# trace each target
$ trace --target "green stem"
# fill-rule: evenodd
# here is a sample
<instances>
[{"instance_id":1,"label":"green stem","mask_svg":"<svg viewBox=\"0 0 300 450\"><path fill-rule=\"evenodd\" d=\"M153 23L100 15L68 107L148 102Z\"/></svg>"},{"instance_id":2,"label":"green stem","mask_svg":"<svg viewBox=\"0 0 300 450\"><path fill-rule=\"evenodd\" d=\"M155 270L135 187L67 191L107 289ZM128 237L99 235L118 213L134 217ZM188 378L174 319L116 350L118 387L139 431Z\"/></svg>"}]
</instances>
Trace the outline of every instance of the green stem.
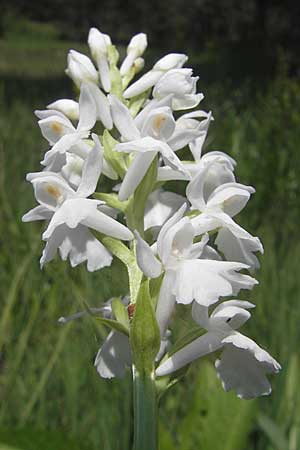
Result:
<instances>
[{"instance_id":1,"label":"green stem","mask_svg":"<svg viewBox=\"0 0 300 450\"><path fill-rule=\"evenodd\" d=\"M133 365L132 374L133 372L133 396L134 418L134 441L133 450L157 450L158 446L158 434L157 430L158 416L158 407L155 383L153 374L143 373L141 375Z\"/></svg>"}]
</instances>

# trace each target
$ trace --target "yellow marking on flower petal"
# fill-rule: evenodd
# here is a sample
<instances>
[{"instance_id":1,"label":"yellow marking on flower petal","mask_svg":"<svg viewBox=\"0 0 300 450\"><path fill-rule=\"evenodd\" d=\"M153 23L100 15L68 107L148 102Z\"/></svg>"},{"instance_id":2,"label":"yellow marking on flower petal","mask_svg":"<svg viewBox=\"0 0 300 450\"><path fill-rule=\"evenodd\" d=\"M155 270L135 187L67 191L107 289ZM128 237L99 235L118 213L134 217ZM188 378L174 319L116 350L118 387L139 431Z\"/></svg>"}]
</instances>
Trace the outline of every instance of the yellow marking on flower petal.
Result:
<instances>
[{"instance_id":1,"label":"yellow marking on flower petal","mask_svg":"<svg viewBox=\"0 0 300 450\"><path fill-rule=\"evenodd\" d=\"M58 201L62 197L62 193L61 192L56 186L49 184L48 185L47 183L46 188L47 193Z\"/></svg>"},{"instance_id":2,"label":"yellow marking on flower petal","mask_svg":"<svg viewBox=\"0 0 300 450\"><path fill-rule=\"evenodd\" d=\"M55 121L53 122L52 122L50 126L53 132L58 135L63 133L64 128L63 125L56 121Z\"/></svg>"},{"instance_id":3,"label":"yellow marking on flower petal","mask_svg":"<svg viewBox=\"0 0 300 450\"><path fill-rule=\"evenodd\" d=\"M154 129L158 132L166 120L166 116L162 114L160 114L156 116L153 122Z\"/></svg>"}]
</instances>

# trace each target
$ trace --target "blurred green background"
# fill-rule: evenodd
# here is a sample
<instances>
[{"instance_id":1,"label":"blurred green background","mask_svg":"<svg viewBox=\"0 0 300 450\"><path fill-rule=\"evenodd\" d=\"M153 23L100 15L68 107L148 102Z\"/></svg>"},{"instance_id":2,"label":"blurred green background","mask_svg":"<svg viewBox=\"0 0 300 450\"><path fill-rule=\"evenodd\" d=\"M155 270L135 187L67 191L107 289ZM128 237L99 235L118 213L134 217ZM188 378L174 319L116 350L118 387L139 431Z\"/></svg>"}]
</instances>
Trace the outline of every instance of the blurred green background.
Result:
<instances>
[{"instance_id":1,"label":"blurred green background","mask_svg":"<svg viewBox=\"0 0 300 450\"><path fill-rule=\"evenodd\" d=\"M72 270L58 259L40 272L38 260L42 249L40 224L22 224L20 217L35 204L31 188L25 181L25 173L40 170L39 162L48 145L40 134L33 111L59 98L73 96L72 85L64 74L67 52L71 47L87 53L86 39L89 27L94 25L110 35L123 52L131 35L141 31L148 32L150 45L145 57L148 67L165 52L182 51L190 55L190 64L200 78L198 89L206 94L202 108L213 110L215 122L211 125L206 150L224 150L236 159L238 181L256 186L257 192L238 219L251 233L261 237L266 248L257 277L261 284L245 297L258 305L244 331L273 354L282 363L283 371L272 379L273 392L271 396L253 401L238 400L233 393L224 394L210 360L197 362L184 379L161 400L160 419L161 450L300 450L300 285L299 268L300 252L299 233L300 211L299 193L300 149L300 53L299 3L288 1L252 0L248 2L200 0L163 2L156 1L124 2L117 0L99 2L50 0L33 4L24 0L13 0L1 6L0 25L0 232L0 281L1 303L0 326L0 444L0 450L18 449L29 450L129 450L131 445L131 379L106 381L99 378L93 366L93 359L108 330L96 328L88 318L62 327L57 322L58 318L81 309L83 300L96 307L111 297L126 292L126 273L116 260L111 268L89 275L83 266ZM179 335L189 328L185 314L178 314Z\"/></svg>"}]
</instances>

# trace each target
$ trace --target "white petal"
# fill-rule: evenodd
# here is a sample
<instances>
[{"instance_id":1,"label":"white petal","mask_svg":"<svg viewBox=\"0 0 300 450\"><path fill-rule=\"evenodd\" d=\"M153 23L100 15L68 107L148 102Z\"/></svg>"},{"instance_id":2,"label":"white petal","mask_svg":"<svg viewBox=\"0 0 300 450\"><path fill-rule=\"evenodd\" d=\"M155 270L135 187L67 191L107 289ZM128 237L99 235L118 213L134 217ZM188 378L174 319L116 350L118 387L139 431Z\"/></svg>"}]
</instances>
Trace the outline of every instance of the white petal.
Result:
<instances>
[{"instance_id":1,"label":"white petal","mask_svg":"<svg viewBox=\"0 0 300 450\"><path fill-rule=\"evenodd\" d=\"M49 220L52 216L53 215L53 211L48 209L47 207L43 206L40 205L27 212L24 216L23 214L22 220L23 222L27 222L39 220Z\"/></svg>"},{"instance_id":2,"label":"white petal","mask_svg":"<svg viewBox=\"0 0 300 450\"><path fill-rule=\"evenodd\" d=\"M166 192L161 189L158 189L150 194L148 198L145 210L144 222L144 226L145 230L154 227L161 227L186 201L184 197L180 195L176 194L172 192Z\"/></svg>"},{"instance_id":3,"label":"white petal","mask_svg":"<svg viewBox=\"0 0 300 450\"><path fill-rule=\"evenodd\" d=\"M45 264L51 261L55 256L57 252L57 250L65 238L67 232L67 228L65 225L61 225L56 228L54 232L48 240L43 251L42 256L40 260L40 264L41 268L43 268Z\"/></svg>"},{"instance_id":4,"label":"white petal","mask_svg":"<svg viewBox=\"0 0 300 450\"><path fill-rule=\"evenodd\" d=\"M54 115L41 120L40 119L38 123L40 127L42 135L48 140L48 142L52 145L61 139L61 137L67 134L75 132L75 128L69 120L58 115Z\"/></svg>"},{"instance_id":5,"label":"white petal","mask_svg":"<svg viewBox=\"0 0 300 450\"><path fill-rule=\"evenodd\" d=\"M70 99L60 99L48 105L47 106L48 109L52 110L56 110L62 113L70 119L73 120L78 120L79 118L79 106L78 102L75 101Z\"/></svg>"},{"instance_id":6,"label":"white petal","mask_svg":"<svg viewBox=\"0 0 300 450\"><path fill-rule=\"evenodd\" d=\"M197 130L189 129L175 129L175 131L171 138L168 141L168 145L175 151L181 149L191 142L195 140L199 135L199 131L196 129Z\"/></svg>"},{"instance_id":7,"label":"white petal","mask_svg":"<svg viewBox=\"0 0 300 450\"><path fill-rule=\"evenodd\" d=\"M200 242L197 242L191 245L189 253L189 258L192 259L200 258L201 256L201 259L209 259L202 256L202 255L204 251L207 247L207 244L209 240L209 236L208 234L204 234L202 237ZM194 234L195 236L195 231Z\"/></svg>"},{"instance_id":8,"label":"white petal","mask_svg":"<svg viewBox=\"0 0 300 450\"><path fill-rule=\"evenodd\" d=\"M175 128L175 121L172 112L170 108L165 106L151 110L146 119L141 130L141 136L148 136L165 141L166 141L173 135Z\"/></svg>"},{"instance_id":9,"label":"white petal","mask_svg":"<svg viewBox=\"0 0 300 450\"><path fill-rule=\"evenodd\" d=\"M156 317L159 327L161 336L164 336L173 312L175 305L175 297L173 293L173 289L176 278L176 272L172 270L167 270L163 279L160 291L157 305L156 310Z\"/></svg>"},{"instance_id":10,"label":"white petal","mask_svg":"<svg viewBox=\"0 0 300 450\"><path fill-rule=\"evenodd\" d=\"M75 267L83 262L87 261L87 268L89 272L92 272L111 265L112 260L112 256L108 250L93 236L85 226L79 225L74 229L67 228L66 235L59 248L61 257L64 261L69 257L71 266Z\"/></svg>"},{"instance_id":11,"label":"white petal","mask_svg":"<svg viewBox=\"0 0 300 450\"><path fill-rule=\"evenodd\" d=\"M156 155L156 151L149 151L149 152L137 154L131 164L124 178L119 191L119 197L120 201L126 200L132 195L139 184L142 180Z\"/></svg>"},{"instance_id":12,"label":"white petal","mask_svg":"<svg viewBox=\"0 0 300 450\"><path fill-rule=\"evenodd\" d=\"M120 70L121 75L124 76L130 69L134 62L136 58L140 57L144 52L147 46L147 38L146 34L142 33L136 34L138 35L133 36L127 48L127 55L122 64Z\"/></svg>"},{"instance_id":13,"label":"white petal","mask_svg":"<svg viewBox=\"0 0 300 450\"><path fill-rule=\"evenodd\" d=\"M199 173L192 180L188 185L186 190L186 194L188 199L192 205L193 209L196 209L200 211L205 211L206 205L206 200L204 196L204 186L206 175L210 167L214 163L211 163L206 166L200 169Z\"/></svg>"},{"instance_id":14,"label":"white petal","mask_svg":"<svg viewBox=\"0 0 300 450\"><path fill-rule=\"evenodd\" d=\"M229 327L234 330L240 328L243 324L247 322L251 316L250 312L240 306L226 304L223 308L216 309L211 315L210 320L210 325L212 329L221 327L221 329ZM227 301L223 303L228 303Z\"/></svg>"},{"instance_id":15,"label":"white petal","mask_svg":"<svg viewBox=\"0 0 300 450\"><path fill-rule=\"evenodd\" d=\"M81 139L85 137L86 137L86 132L75 132L71 134L67 134L61 137L59 141L57 141L54 145L45 155L43 161L41 161L41 164L46 165L48 165L52 163L54 158L56 157L56 153L61 153L61 154L69 150L74 146L80 143Z\"/></svg>"},{"instance_id":16,"label":"white petal","mask_svg":"<svg viewBox=\"0 0 300 450\"><path fill-rule=\"evenodd\" d=\"M120 143L115 146L115 151L123 152L127 153L136 152L146 153L147 152L159 151L159 149L160 141L157 140L151 137L142 137L144 138L139 138L128 142Z\"/></svg>"},{"instance_id":17,"label":"white petal","mask_svg":"<svg viewBox=\"0 0 300 450\"><path fill-rule=\"evenodd\" d=\"M222 347L221 339L218 335L212 332L209 332L193 341L189 344L174 354L157 368L156 373L157 376L162 376L167 375L175 371L188 364L194 360L213 352L217 350Z\"/></svg>"},{"instance_id":18,"label":"white petal","mask_svg":"<svg viewBox=\"0 0 300 450\"><path fill-rule=\"evenodd\" d=\"M187 94L181 97L174 97L172 104L172 106L175 111L182 110L190 109L196 107L203 100L204 96L202 93L198 93L200 94Z\"/></svg>"},{"instance_id":19,"label":"white petal","mask_svg":"<svg viewBox=\"0 0 300 450\"><path fill-rule=\"evenodd\" d=\"M200 161L200 160L202 153L203 146L206 138L209 126L212 119L212 115L210 111L208 115L205 120L201 122L201 136L197 137L195 141L190 143L190 149L192 153L195 160L196 161Z\"/></svg>"},{"instance_id":20,"label":"white petal","mask_svg":"<svg viewBox=\"0 0 300 450\"><path fill-rule=\"evenodd\" d=\"M255 305L252 303L247 301L235 300L227 300L229 301L225 301L218 305L214 310L211 315L211 317L213 317L220 312L225 310L229 307L237 307L246 309L250 309L255 308Z\"/></svg>"},{"instance_id":21,"label":"white petal","mask_svg":"<svg viewBox=\"0 0 300 450\"><path fill-rule=\"evenodd\" d=\"M94 84L90 83L89 88L93 96L94 101L95 103L97 115L97 119L101 121L105 128L109 130L113 128L113 124L110 110L110 106L107 98L99 88Z\"/></svg>"},{"instance_id":22,"label":"white petal","mask_svg":"<svg viewBox=\"0 0 300 450\"><path fill-rule=\"evenodd\" d=\"M53 211L64 201L75 196L75 192L62 177L54 173L50 175L48 174L42 175L43 171L42 174L36 174L37 176L33 177L33 174L31 174L31 181L33 185L36 199L43 206Z\"/></svg>"},{"instance_id":23,"label":"white petal","mask_svg":"<svg viewBox=\"0 0 300 450\"><path fill-rule=\"evenodd\" d=\"M81 53L74 50L70 50L68 56L68 67L65 72L70 76L78 87L80 87L80 85L83 81L87 81L95 83L99 82L98 81L98 73L95 68L91 60L85 55Z\"/></svg>"},{"instance_id":24,"label":"white petal","mask_svg":"<svg viewBox=\"0 0 300 450\"><path fill-rule=\"evenodd\" d=\"M128 141L135 140L140 138L140 134L136 126L128 108L114 95L109 95L109 101L111 106L111 110L113 121L116 127L120 133L123 138Z\"/></svg>"},{"instance_id":25,"label":"white petal","mask_svg":"<svg viewBox=\"0 0 300 450\"><path fill-rule=\"evenodd\" d=\"M136 53L134 52L132 52L128 54L122 63L121 67L120 68L120 72L121 76L123 76L127 74L127 73L131 68L136 58Z\"/></svg>"},{"instance_id":26,"label":"white petal","mask_svg":"<svg viewBox=\"0 0 300 450\"><path fill-rule=\"evenodd\" d=\"M76 193L79 197L87 197L95 192L96 187L101 173L103 162L103 154L102 147L97 136L98 135L93 134L93 138L95 144L93 148L89 153L84 163L81 182Z\"/></svg>"},{"instance_id":27,"label":"white petal","mask_svg":"<svg viewBox=\"0 0 300 450\"><path fill-rule=\"evenodd\" d=\"M157 247L159 255L161 256L164 250L164 243L165 237L168 231L178 222L179 222L185 213L187 206L186 204L183 204L174 214L173 216L168 219L168 220L163 226L158 236L157 243Z\"/></svg>"},{"instance_id":28,"label":"white petal","mask_svg":"<svg viewBox=\"0 0 300 450\"><path fill-rule=\"evenodd\" d=\"M145 105L135 118L134 120L137 127L140 131L142 129L143 125L149 114L152 110L163 107L167 107L171 108L172 100L172 95L170 95L160 100L153 99L146 103Z\"/></svg>"},{"instance_id":29,"label":"white petal","mask_svg":"<svg viewBox=\"0 0 300 450\"><path fill-rule=\"evenodd\" d=\"M162 267L160 262L158 260L154 255L150 247L141 237L137 230L134 232L137 242L136 253L137 251L137 262L139 267L146 276L150 278L155 278L159 277L162 271Z\"/></svg>"},{"instance_id":30,"label":"white petal","mask_svg":"<svg viewBox=\"0 0 300 450\"><path fill-rule=\"evenodd\" d=\"M183 173L182 172L172 168L168 166L158 167L158 181L162 181L181 180L190 181L191 177L190 176L187 172Z\"/></svg>"},{"instance_id":31,"label":"white petal","mask_svg":"<svg viewBox=\"0 0 300 450\"><path fill-rule=\"evenodd\" d=\"M133 239L132 233L125 226L96 209L100 201L78 198L66 200L53 216L46 230L43 235L43 239L48 239L57 227L62 224L66 224L70 228L76 228L80 223L90 228L118 239L127 240Z\"/></svg>"},{"instance_id":32,"label":"white petal","mask_svg":"<svg viewBox=\"0 0 300 450\"><path fill-rule=\"evenodd\" d=\"M195 231L195 235L200 235L202 234L218 228L218 227L222 226L222 222L217 218L209 214L201 213L199 215L192 218L191 220L192 224L194 227Z\"/></svg>"},{"instance_id":33,"label":"white petal","mask_svg":"<svg viewBox=\"0 0 300 450\"><path fill-rule=\"evenodd\" d=\"M211 260L222 261L222 258L214 248L208 245L206 245L203 250L201 254L201 259L206 259Z\"/></svg>"},{"instance_id":34,"label":"white petal","mask_svg":"<svg viewBox=\"0 0 300 450\"><path fill-rule=\"evenodd\" d=\"M159 61L157 61L153 67L153 70L167 71L173 69L177 68L181 68L187 60L189 58L184 54L170 53L161 58Z\"/></svg>"},{"instance_id":35,"label":"white petal","mask_svg":"<svg viewBox=\"0 0 300 450\"><path fill-rule=\"evenodd\" d=\"M281 368L277 361L272 358L267 352L259 347L255 342L239 333L235 332L223 340L225 347L220 360L217 360L215 364L218 374L222 381L223 386L226 391L233 389L236 390L238 397L247 399L254 398L261 395L268 395L271 391L271 387L266 377L266 373L277 373Z\"/></svg>"},{"instance_id":36,"label":"white petal","mask_svg":"<svg viewBox=\"0 0 300 450\"><path fill-rule=\"evenodd\" d=\"M196 235L202 234L209 231L220 228L224 227L229 229L234 236L241 239L250 239L251 241L252 236L235 222L226 214L222 212L213 212L208 211L208 213L202 213L195 217L191 219L194 227Z\"/></svg>"},{"instance_id":37,"label":"white petal","mask_svg":"<svg viewBox=\"0 0 300 450\"><path fill-rule=\"evenodd\" d=\"M99 211L97 211L89 214L82 222L85 225L95 230L117 239L124 240L132 240L133 236L132 232L126 227L120 223L109 216Z\"/></svg>"},{"instance_id":38,"label":"white petal","mask_svg":"<svg viewBox=\"0 0 300 450\"><path fill-rule=\"evenodd\" d=\"M107 46L111 45L111 41L110 37L106 34L102 33L96 28L91 28L89 32L88 40L88 44L90 48L92 55L98 66L101 83L105 91L109 92L111 87L110 76L110 70L108 61L107 56Z\"/></svg>"},{"instance_id":39,"label":"white petal","mask_svg":"<svg viewBox=\"0 0 300 450\"><path fill-rule=\"evenodd\" d=\"M162 75L163 73L164 72L151 70L145 74L134 83L127 88L123 93L124 97L124 98L128 99L138 95L155 85L155 84L159 79Z\"/></svg>"},{"instance_id":40,"label":"white petal","mask_svg":"<svg viewBox=\"0 0 300 450\"><path fill-rule=\"evenodd\" d=\"M207 202L207 206L210 207L220 206L225 213L232 217L239 213L245 206L250 198L250 194L254 192L254 190L252 187L243 185L236 183L225 183L214 190L214 191L210 196Z\"/></svg>"},{"instance_id":41,"label":"white petal","mask_svg":"<svg viewBox=\"0 0 300 450\"><path fill-rule=\"evenodd\" d=\"M248 239L240 239L233 235L229 229L225 228L221 228L218 233L215 243L220 251L223 253L226 259L232 261L236 261L244 263L250 266L251 268L256 269L260 267L259 262L257 258L253 253L257 251L263 253L263 249L262 245L260 241L257 237L253 237Z\"/></svg>"},{"instance_id":42,"label":"white petal","mask_svg":"<svg viewBox=\"0 0 300 450\"><path fill-rule=\"evenodd\" d=\"M110 70L109 64L106 55L105 55L98 57L97 62L97 63L99 71L100 79L103 88L106 92L110 92L111 87Z\"/></svg>"},{"instance_id":43,"label":"white petal","mask_svg":"<svg viewBox=\"0 0 300 450\"><path fill-rule=\"evenodd\" d=\"M192 303L193 299L203 306L208 306L218 301L219 297L231 295L233 291L231 284L227 279L226 266L224 268L224 262L203 260L199 260L190 260L182 261L179 266L175 289L177 302L187 304ZM230 265L228 270L230 270Z\"/></svg>"},{"instance_id":44,"label":"white petal","mask_svg":"<svg viewBox=\"0 0 300 450\"><path fill-rule=\"evenodd\" d=\"M47 109L45 110L35 110L34 113L39 119L44 119L48 118L52 116L57 116L63 119L64 122L66 119L66 115L63 113L57 110L53 109Z\"/></svg>"},{"instance_id":45,"label":"white petal","mask_svg":"<svg viewBox=\"0 0 300 450\"><path fill-rule=\"evenodd\" d=\"M203 328L208 330L210 320L208 314L208 307L206 306L201 305L198 303L194 301L192 304L192 316L193 320Z\"/></svg>"},{"instance_id":46,"label":"white petal","mask_svg":"<svg viewBox=\"0 0 300 450\"><path fill-rule=\"evenodd\" d=\"M79 108L79 121L77 129L81 131L87 130L91 130L95 124L96 120L96 108L95 103L92 92L90 88L90 83L83 82L80 87Z\"/></svg>"},{"instance_id":47,"label":"white petal","mask_svg":"<svg viewBox=\"0 0 300 450\"><path fill-rule=\"evenodd\" d=\"M163 142L159 141L156 141L159 143L158 147L157 147L161 154L166 164L168 164L171 168L176 169L180 171L184 174L188 176L189 176L189 173L185 167L185 166L170 147L169 145Z\"/></svg>"},{"instance_id":48,"label":"white petal","mask_svg":"<svg viewBox=\"0 0 300 450\"><path fill-rule=\"evenodd\" d=\"M194 229L188 217L183 217L167 231L164 235L164 239L160 248L160 255L163 262L166 266L173 263L174 258L179 259L185 258L189 258L192 246L194 235Z\"/></svg>"},{"instance_id":49,"label":"white petal","mask_svg":"<svg viewBox=\"0 0 300 450\"><path fill-rule=\"evenodd\" d=\"M110 378L117 377L121 378L125 376L126 371L126 367L130 367L131 363L131 355L128 337L118 332L111 331L98 352L94 364L100 376L104 378Z\"/></svg>"},{"instance_id":50,"label":"white petal","mask_svg":"<svg viewBox=\"0 0 300 450\"><path fill-rule=\"evenodd\" d=\"M61 168L61 173L62 175L72 187L73 188L77 189L81 182L82 176L82 172L84 163L84 159L72 153L66 152L65 157L65 163Z\"/></svg>"}]
</instances>

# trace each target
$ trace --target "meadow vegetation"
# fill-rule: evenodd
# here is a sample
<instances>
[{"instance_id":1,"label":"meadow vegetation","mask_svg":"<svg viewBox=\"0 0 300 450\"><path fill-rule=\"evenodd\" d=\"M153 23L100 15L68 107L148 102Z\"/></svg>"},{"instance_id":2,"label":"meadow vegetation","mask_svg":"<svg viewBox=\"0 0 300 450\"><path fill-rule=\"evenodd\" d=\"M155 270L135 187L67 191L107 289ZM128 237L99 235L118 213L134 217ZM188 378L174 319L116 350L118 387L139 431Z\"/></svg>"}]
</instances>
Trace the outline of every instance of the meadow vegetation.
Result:
<instances>
[{"instance_id":1,"label":"meadow vegetation","mask_svg":"<svg viewBox=\"0 0 300 450\"><path fill-rule=\"evenodd\" d=\"M131 379L104 381L98 376L93 366L93 359L107 331L87 318L62 326L57 319L83 308L84 301L91 306L98 306L111 297L127 293L126 271L116 260L111 267L92 274L83 267L72 269L58 259L40 271L38 262L42 247L39 224L22 224L21 217L34 203L31 187L24 179L27 172L40 169L39 162L47 144L41 137L33 111L52 101L72 94L71 82L62 77L68 48L73 44L58 41L49 30L43 39L7 39L0 41L0 173L1 230L0 275L1 308L0 321L0 444L0 449L47 450L129 450L131 443ZM258 86L254 80L243 80L237 88L229 82L216 84L203 81L203 90L206 95L204 108L213 110L215 121L211 127L207 144L210 149L226 151L238 161L237 175L244 183L254 185L257 191L246 211L241 214L240 221L247 224L251 233L261 236L265 247L257 277L260 283L247 297L256 303L255 320L247 326L246 332L270 351L283 365L282 373L272 380L273 390L272 396L253 401L241 401L231 393L224 393L217 379L210 360L199 361L182 381L161 399L161 450L298 450L300 446L300 392L298 387L300 376L300 288L299 265L300 253L299 230L300 211L299 192L300 148L300 81L288 77L283 63L273 80ZM183 310L181 322L190 327ZM75 45L77 49L84 51L84 46Z\"/></svg>"}]
</instances>

